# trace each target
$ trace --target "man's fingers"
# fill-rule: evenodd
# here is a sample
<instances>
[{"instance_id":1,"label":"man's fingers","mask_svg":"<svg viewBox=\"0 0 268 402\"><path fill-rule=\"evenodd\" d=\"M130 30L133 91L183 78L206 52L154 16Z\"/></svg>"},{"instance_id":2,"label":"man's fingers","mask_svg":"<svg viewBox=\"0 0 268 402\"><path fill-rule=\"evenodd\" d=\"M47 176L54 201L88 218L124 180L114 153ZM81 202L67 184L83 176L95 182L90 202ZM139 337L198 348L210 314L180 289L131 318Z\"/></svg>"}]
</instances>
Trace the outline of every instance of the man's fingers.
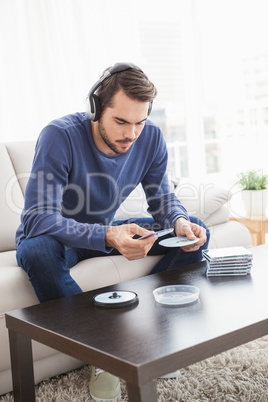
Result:
<instances>
[{"instance_id":1,"label":"man's fingers","mask_svg":"<svg viewBox=\"0 0 268 402\"><path fill-rule=\"evenodd\" d=\"M106 235L106 245L116 248L119 252L129 260L139 259L146 257L147 253L151 248L154 242L157 238L157 236L151 236L140 241L137 239L133 239L134 235L145 236L149 234L153 234L154 232L145 229L135 224L125 224L127 225L113 226L108 228Z\"/></svg>"},{"instance_id":2,"label":"man's fingers","mask_svg":"<svg viewBox=\"0 0 268 402\"><path fill-rule=\"evenodd\" d=\"M189 246L182 247L183 251L189 252L196 251L202 246L203 246L206 241L207 237L206 236L206 232L205 228L195 224L192 224L192 233L194 233L194 236L199 238L200 240L192 245L187 245Z\"/></svg>"}]
</instances>

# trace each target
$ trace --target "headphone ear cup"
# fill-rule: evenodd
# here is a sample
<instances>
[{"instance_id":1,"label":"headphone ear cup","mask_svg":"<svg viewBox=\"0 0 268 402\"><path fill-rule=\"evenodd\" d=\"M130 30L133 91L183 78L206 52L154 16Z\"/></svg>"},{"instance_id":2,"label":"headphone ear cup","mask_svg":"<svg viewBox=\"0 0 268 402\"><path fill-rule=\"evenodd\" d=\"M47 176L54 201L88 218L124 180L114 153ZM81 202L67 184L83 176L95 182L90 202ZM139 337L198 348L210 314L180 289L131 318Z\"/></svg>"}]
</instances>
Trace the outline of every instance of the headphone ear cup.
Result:
<instances>
[{"instance_id":1,"label":"headphone ear cup","mask_svg":"<svg viewBox=\"0 0 268 402\"><path fill-rule=\"evenodd\" d=\"M91 96L87 98L87 109L86 113L88 118L93 121L95 121L99 120L101 114L101 110L99 98L96 94L89 95Z\"/></svg>"},{"instance_id":2,"label":"headphone ear cup","mask_svg":"<svg viewBox=\"0 0 268 402\"><path fill-rule=\"evenodd\" d=\"M91 120L92 119L91 106L89 97L87 97L86 100L86 114L87 118Z\"/></svg>"},{"instance_id":3,"label":"headphone ear cup","mask_svg":"<svg viewBox=\"0 0 268 402\"><path fill-rule=\"evenodd\" d=\"M94 101L95 113L94 119L91 120L95 121L98 121L100 119L101 113L101 107L99 97L95 94L93 94L92 97Z\"/></svg>"},{"instance_id":4,"label":"headphone ear cup","mask_svg":"<svg viewBox=\"0 0 268 402\"><path fill-rule=\"evenodd\" d=\"M148 116L149 116L152 110L153 102L150 102L148 110Z\"/></svg>"}]
</instances>

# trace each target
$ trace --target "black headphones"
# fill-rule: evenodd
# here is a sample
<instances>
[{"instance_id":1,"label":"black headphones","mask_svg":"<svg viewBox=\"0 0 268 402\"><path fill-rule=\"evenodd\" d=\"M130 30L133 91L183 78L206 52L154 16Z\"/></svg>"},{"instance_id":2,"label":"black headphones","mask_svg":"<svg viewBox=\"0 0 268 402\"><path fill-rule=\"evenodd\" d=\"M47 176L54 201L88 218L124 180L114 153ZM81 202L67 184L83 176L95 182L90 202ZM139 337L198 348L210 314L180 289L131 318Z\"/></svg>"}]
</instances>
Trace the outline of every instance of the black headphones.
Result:
<instances>
[{"instance_id":1,"label":"black headphones","mask_svg":"<svg viewBox=\"0 0 268 402\"><path fill-rule=\"evenodd\" d=\"M101 113L100 101L98 96L94 93L99 86L101 85L104 80L114 74L130 69L134 69L138 71L143 72L139 67L132 63L116 63L115 65L106 70L99 80L93 85L88 94L87 101L88 99L87 106L87 116L90 120L95 121L99 120ZM150 103L148 111L148 116L151 112L152 108L152 101Z\"/></svg>"}]
</instances>

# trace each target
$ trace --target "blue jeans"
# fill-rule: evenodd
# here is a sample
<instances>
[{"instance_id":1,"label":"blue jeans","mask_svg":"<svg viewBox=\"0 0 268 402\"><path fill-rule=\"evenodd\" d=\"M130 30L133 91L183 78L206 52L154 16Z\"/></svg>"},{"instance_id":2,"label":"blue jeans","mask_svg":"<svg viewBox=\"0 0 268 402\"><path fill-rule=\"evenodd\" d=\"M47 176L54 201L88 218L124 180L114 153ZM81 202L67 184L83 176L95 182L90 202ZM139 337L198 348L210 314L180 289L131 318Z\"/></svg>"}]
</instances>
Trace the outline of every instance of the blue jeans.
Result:
<instances>
[{"instance_id":1,"label":"blue jeans","mask_svg":"<svg viewBox=\"0 0 268 402\"><path fill-rule=\"evenodd\" d=\"M54 238L48 235L43 235L23 240L17 250L17 261L19 266L23 268L28 275L40 302L43 302L80 293L83 291L70 275L70 268L83 260L90 258L111 255L119 255L120 253L115 249L109 254L100 251L85 249L74 248L66 246ZM198 251L190 252L185 252L180 248L167 248L159 245L157 240L147 255L163 255L163 257L153 269L150 273L155 273L172 269L197 262L202 260L202 250L208 248L209 236L209 231L202 221L194 217L190 217L191 222L197 223L205 228L207 232L207 241ZM139 218L126 221L117 221L112 224L117 225L128 223L135 223L149 230L159 230L162 228L151 218ZM165 236L170 238L170 235Z\"/></svg>"}]
</instances>

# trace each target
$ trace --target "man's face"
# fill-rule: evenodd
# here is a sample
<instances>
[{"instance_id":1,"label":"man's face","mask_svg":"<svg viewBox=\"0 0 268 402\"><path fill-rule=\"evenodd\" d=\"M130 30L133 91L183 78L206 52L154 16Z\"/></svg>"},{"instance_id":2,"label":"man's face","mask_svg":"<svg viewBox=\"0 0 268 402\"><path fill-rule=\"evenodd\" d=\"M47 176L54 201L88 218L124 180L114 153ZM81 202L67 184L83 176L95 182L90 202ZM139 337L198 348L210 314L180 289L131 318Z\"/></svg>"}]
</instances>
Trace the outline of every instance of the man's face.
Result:
<instances>
[{"instance_id":1,"label":"man's face","mask_svg":"<svg viewBox=\"0 0 268 402\"><path fill-rule=\"evenodd\" d=\"M121 89L114 97L112 107L108 107L103 113L101 119L97 122L93 123L93 138L98 149L104 153L110 155L123 154L128 152L131 146L141 133L147 117L149 102L140 102L133 100L126 96L124 92Z\"/></svg>"}]
</instances>

